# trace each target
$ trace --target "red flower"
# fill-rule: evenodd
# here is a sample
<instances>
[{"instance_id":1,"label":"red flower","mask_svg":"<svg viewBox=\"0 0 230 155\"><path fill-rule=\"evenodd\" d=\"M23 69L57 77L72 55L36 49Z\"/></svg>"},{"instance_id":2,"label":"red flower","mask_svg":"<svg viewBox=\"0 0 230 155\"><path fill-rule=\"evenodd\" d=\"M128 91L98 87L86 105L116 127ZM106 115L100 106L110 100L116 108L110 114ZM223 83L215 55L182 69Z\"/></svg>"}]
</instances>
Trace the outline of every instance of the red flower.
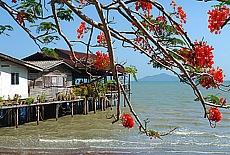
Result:
<instances>
[{"instance_id":1,"label":"red flower","mask_svg":"<svg viewBox=\"0 0 230 155\"><path fill-rule=\"evenodd\" d=\"M221 99L220 97L220 102L222 105L226 105L227 102L225 98L224 100L223 96Z\"/></svg>"},{"instance_id":2,"label":"red flower","mask_svg":"<svg viewBox=\"0 0 230 155\"><path fill-rule=\"evenodd\" d=\"M214 48L213 47L208 45L204 42L199 42L195 41L194 44L195 49L193 50L188 49L184 48L182 48L178 53L184 57L183 61L188 64L192 66L192 67L207 68L211 68L214 63L213 59L214 57L212 51Z\"/></svg>"},{"instance_id":3,"label":"red flower","mask_svg":"<svg viewBox=\"0 0 230 155\"><path fill-rule=\"evenodd\" d=\"M219 100L222 105L226 105L226 99L222 98L219 99Z\"/></svg>"},{"instance_id":4,"label":"red flower","mask_svg":"<svg viewBox=\"0 0 230 155\"><path fill-rule=\"evenodd\" d=\"M121 116L122 120L122 124L124 127L130 129L128 128L133 128L134 126L134 120L131 115L126 113L127 114L124 114Z\"/></svg>"},{"instance_id":5,"label":"red flower","mask_svg":"<svg viewBox=\"0 0 230 155\"><path fill-rule=\"evenodd\" d=\"M208 13L209 14L208 21L209 24L208 27L212 33L214 32L216 34L220 34L221 30L220 32L221 27L225 22L228 17L229 17L230 9L225 6L220 6L222 7L214 7L214 9L213 10L209 10Z\"/></svg>"},{"instance_id":6,"label":"red flower","mask_svg":"<svg viewBox=\"0 0 230 155\"><path fill-rule=\"evenodd\" d=\"M98 69L107 69L105 68L109 67L110 63L109 56L105 53L101 53L103 52L100 51L96 52L96 57L94 59L94 66Z\"/></svg>"},{"instance_id":7,"label":"red flower","mask_svg":"<svg viewBox=\"0 0 230 155\"><path fill-rule=\"evenodd\" d=\"M16 3L18 1L16 0L12 0L13 3Z\"/></svg>"},{"instance_id":8,"label":"red flower","mask_svg":"<svg viewBox=\"0 0 230 155\"><path fill-rule=\"evenodd\" d=\"M86 23L85 22L81 22L79 28L77 30L77 35L78 33L77 37L78 39L83 38L84 38L83 34L87 33L88 28L86 27Z\"/></svg>"},{"instance_id":9,"label":"red flower","mask_svg":"<svg viewBox=\"0 0 230 155\"><path fill-rule=\"evenodd\" d=\"M144 12L146 15L148 13L149 16L150 14L151 9L152 11L152 3L148 2L147 2L144 0L137 0L136 4L135 2L136 8L135 8L137 11L141 8Z\"/></svg>"},{"instance_id":10,"label":"red flower","mask_svg":"<svg viewBox=\"0 0 230 155\"><path fill-rule=\"evenodd\" d=\"M221 114L218 108L216 107L210 107L209 112L208 110L209 114L209 120L210 120L214 122L219 122L222 118Z\"/></svg>"},{"instance_id":11,"label":"red flower","mask_svg":"<svg viewBox=\"0 0 230 155\"><path fill-rule=\"evenodd\" d=\"M211 87L216 88L223 82L223 78L226 76L223 74L223 70L221 68L217 67L217 69L213 68L212 68L206 72L210 73L209 74L213 76L213 78L209 76L203 76L200 81L201 86L207 89Z\"/></svg>"},{"instance_id":12,"label":"red flower","mask_svg":"<svg viewBox=\"0 0 230 155\"><path fill-rule=\"evenodd\" d=\"M23 19L25 16L25 12L24 14L25 10L20 10L20 11L17 15L16 20L21 24L23 23Z\"/></svg>"},{"instance_id":13,"label":"red flower","mask_svg":"<svg viewBox=\"0 0 230 155\"><path fill-rule=\"evenodd\" d=\"M97 41L99 46L103 46L107 44L106 42L105 35L102 31L97 37Z\"/></svg>"}]
</instances>

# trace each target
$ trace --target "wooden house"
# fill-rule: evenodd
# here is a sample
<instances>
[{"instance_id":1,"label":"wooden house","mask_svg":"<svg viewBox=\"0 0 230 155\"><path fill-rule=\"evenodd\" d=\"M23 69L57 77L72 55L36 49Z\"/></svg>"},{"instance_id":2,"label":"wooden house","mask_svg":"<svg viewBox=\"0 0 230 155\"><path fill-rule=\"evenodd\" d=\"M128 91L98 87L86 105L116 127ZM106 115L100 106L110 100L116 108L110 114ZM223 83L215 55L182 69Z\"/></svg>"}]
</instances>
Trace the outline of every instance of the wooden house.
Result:
<instances>
[{"instance_id":1,"label":"wooden house","mask_svg":"<svg viewBox=\"0 0 230 155\"><path fill-rule=\"evenodd\" d=\"M16 94L20 95L22 99L23 98L27 98L29 89L28 88L28 78L29 72L41 72L44 70L43 69L39 67L26 62L1 53L0 54L0 97L3 97L4 100L7 100L8 98L13 99Z\"/></svg>"},{"instance_id":2,"label":"wooden house","mask_svg":"<svg viewBox=\"0 0 230 155\"><path fill-rule=\"evenodd\" d=\"M107 70L99 70L90 65L86 72L85 63L86 65L87 54L80 52L74 52L79 61L73 61L71 57L72 57L72 53L68 50L58 49L56 47L55 51L58 56L56 57L47 55L43 52L38 52L27 57L22 60L27 62L44 70L40 72L29 72L29 96L34 97L40 95L44 92L48 98L56 98L56 94L59 93L68 94L71 90L71 86L78 84L81 82L86 83L90 81L92 77L100 76L104 74ZM119 67L119 73L123 76L125 72L124 68ZM90 58L94 58L96 55L90 54ZM112 74L108 75L109 79L112 79Z\"/></svg>"}]
</instances>

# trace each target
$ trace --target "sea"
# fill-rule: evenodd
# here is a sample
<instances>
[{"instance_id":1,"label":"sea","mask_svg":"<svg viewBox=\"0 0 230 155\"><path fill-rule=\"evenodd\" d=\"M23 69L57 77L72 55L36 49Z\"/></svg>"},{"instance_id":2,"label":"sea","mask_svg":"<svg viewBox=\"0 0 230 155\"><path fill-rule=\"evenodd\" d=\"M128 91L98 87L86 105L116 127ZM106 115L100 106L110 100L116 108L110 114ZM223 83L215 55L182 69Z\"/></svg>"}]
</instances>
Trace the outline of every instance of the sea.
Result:
<instances>
[{"instance_id":1,"label":"sea","mask_svg":"<svg viewBox=\"0 0 230 155\"><path fill-rule=\"evenodd\" d=\"M179 82L132 82L131 87L131 102L135 112L142 121L148 119L147 128L157 131L160 133L166 133L174 128L178 128L170 134L162 137L162 139L153 139L139 132L137 124L131 129L124 128L120 121L116 123L112 124L113 119L107 119L107 117L113 115L116 111L116 107L110 108L105 111L97 111L95 115L92 111L87 115L75 115L72 117L69 115L61 117L56 121L55 119L42 120L37 127L36 122L25 123L18 128L12 127L0 127L0 154L17 154L17 152L23 154L97 154L128 154L132 155L161 154L196 154L194 155L203 154L230 154L230 110L226 109L221 109L222 116L222 120L216 124L216 128L211 128L208 121L204 116L204 111L200 102L193 100L197 97L193 94L193 90L189 86ZM211 89L210 90L202 89L204 96L209 94L220 95L227 99L227 104L230 100L230 92L226 93ZM123 106L123 99L122 101L121 110L126 113L130 113L129 108Z\"/></svg>"}]
</instances>

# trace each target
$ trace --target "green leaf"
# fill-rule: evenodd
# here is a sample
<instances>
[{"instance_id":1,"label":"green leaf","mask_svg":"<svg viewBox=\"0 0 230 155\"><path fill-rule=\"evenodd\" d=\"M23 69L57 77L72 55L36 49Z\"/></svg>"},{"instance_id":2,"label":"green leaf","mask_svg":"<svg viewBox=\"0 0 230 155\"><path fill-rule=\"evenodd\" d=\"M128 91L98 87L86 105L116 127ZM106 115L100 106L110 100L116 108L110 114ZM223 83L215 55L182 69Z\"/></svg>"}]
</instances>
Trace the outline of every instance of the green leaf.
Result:
<instances>
[{"instance_id":1,"label":"green leaf","mask_svg":"<svg viewBox=\"0 0 230 155\"><path fill-rule=\"evenodd\" d=\"M171 38L171 41L173 45L185 45L184 41L180 39L176 38Z\"/></svg>"},{"instance_id":2,"label":"green leaf","mask_svg":"<svg viewBox=\"0 0 230 155\"><path fill-rule=\"evenodd\" d=\"M55 50L51 48L44 47L43 46L42 51L49 56L56 57L54 58L58 58L58 55L55 51Z\"/></svg>"},{"instance_id":3,"label":"green leaf","mask_svg":"<svg viewBox=\"0 0 230 155\"><path fill-rule=\"evenodd\" d=\"M72 16L72 11L70 9L66 9L66 10L62 8L58 8L57 11L58 9L57 15L59 19L69 21L74 20L74 18Z\"/></svg>"},{"instance_id":4,"label":"green leaf","mask_svg":"<svg viewBox=\"0 0 230 155\"><path fill-rule=\"evenodd\" d=\"M46 44L53 42L55 40L59 40L61 39L57 36L52 36L49 35L42 37L43 42Z\"/></svg>"},{"instance_id":5,"label":"green leaf","mask_svg":"<svg viewBox=\"0 0 230 155\"><path fill-rule=\"evenodd\" d=\"M131 67L125 67L125 71L130 74L132 74L132 75L136 82L138 81L138 80L136 76L137 70L135 66L131 65L129 66Z\"/></svg>"},{"instance_id":6,"label":"green leaf","mask_svg":"<svg viewBox=\"0 0 230 155\"><path fill-rule=\"evenodd\" d=\"M10 35L4 32L6 31L13 31L13 27L9 25L0 25L0 35L3 34L7 35L8 36Z\"/></svg>"},{"instance_id":7,"label":"green leaf","mask_svg":"<svg viewBox=\"0 0 230 155\"><path fill-rule=\"evenodd\" d=\"M22 9L26 11L28 13L32 14L36 16L40 16L42 13L42 4L39 2L34 1L36 0L29 0L25 1L22 1L20 6L15 9L20 10Z\"/></svg>"},{"instance_id":8,"label":"green leaf","mask_svg":"<svg viewBox=\"0 0 230 155\"><path fill-rule=\"evenodd\" d=\"M43 31L51 33L56 32L57 32L56 27L56 25L51 22L41 22L39 26L37 28L36 32L39 33Z\"/></svg>"},{"instance_id":9,"label":"green leaf","mask_svg":"<svg viewBox=\"0 0 230 155\"><path fill-rule=\"evenodd\" d=\"M148 135L151 136L156 137L162 140L163 140L160 136L158 132L153 130L147 130Z\"/></svg>"}]
</instances>

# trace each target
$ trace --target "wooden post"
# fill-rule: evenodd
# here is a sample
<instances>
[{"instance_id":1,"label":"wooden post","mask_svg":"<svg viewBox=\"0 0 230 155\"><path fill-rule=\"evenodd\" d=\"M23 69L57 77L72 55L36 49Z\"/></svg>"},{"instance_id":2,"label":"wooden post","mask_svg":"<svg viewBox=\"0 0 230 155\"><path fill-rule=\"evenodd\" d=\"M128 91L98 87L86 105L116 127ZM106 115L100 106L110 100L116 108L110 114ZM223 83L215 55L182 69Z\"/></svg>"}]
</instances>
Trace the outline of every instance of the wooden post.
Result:
<instances>
[{"instance_id":1,"label":"wooden post","mask_svg":"<svg viewBox=\"0 0 230 155\"><path fill-rule=\"evenodd\" d=\"M130 101L131 95L131 85L130 87L131 77L129 73L128 75L128 98Z\"/></svg>"},{"instance_id":2,"label":"wooden post","mask_svg":"<svg viewBox=\"0 0 230 155\"><path fill-rule=\"evenodd\" d=\"M39 120L40 116L39 105L36 106L37 112L37 125L39 125Z\"/></svg>"},{"instance_id":3,"label":"wooden post","mask_svg":"<svg viewBox=\"0 0 230 155\"><path fill-rule=\"evenodd\" d=\"M27 122L30 122L30 106L27 106L26 109L27 113L26 111L27 118Z\"/></svg>"},{"instance_id":4,"label":"wooden post","mask_svg":"<svg viewBox=\"0 0 230 155\"><path fill-rule=\"evenodd\" d=\"M94 115L96 112L96 100L97 99L93 98L93 103Z\"/></svg>"},{"instance_id":5,"label":"wooden post","mask_svg":"<svg viewBox=\"0 0 230 155\"><path fill-rule=\"evenodd\" d=\"M71 103L71 114L72 118L74 114L74 105L72 101Z\"/></svg>"},{"instance_id":6,"label":"wooden post","mask_svg":"<svg viewBox=\"0 0 230 155\"><path fill-rule=\"evenodd\" d=\"M108 108L111 107L112 107L112 103L113 97L112 92L111 95L109 103Z\"/></svg>"},{"instance_id":7,"label":"wooden post","mask_svg":"<svg viewBox=\"0 0 230 155\"><path fill-rule=\"evenodd\" d=\"M104 97L103 102L103 109L105 112L106 107L107 97Z\"/></svg>"},{"instance_id":8,"label":"wooden post","mask_svg":"<svg viewBox=\"0 0 230 155\"><path fill-rule=\"evenodd\" d=\"M7 112L8 110L7 119L7 125L10 126L12 125L12 109L8 109Z\"/></svg>"},{"instance_id":9,"label":"wooden post","mask_svg":"<svg viewBox=\"0 0 230 155\"><path fill-rule=\"evenodd\" d=\"M124 96L126 95L126 79L125 81L126 77L125 75L124 77L124 83L123 88L124 86L125 93L123 93L124 101L123 99L124 105L125 108L126 106L126 101Z\"/></svg>"},{"instance_id":10,"label":"wooden post","mask_svg":"<svg viewBox=\"0 0 230 155\"><path fill-rule=\"evenodd\" d=\"M101 110L102 112L103 108L104 97L101 97L100 102Z\"/></svg>"},{"instance_id":11,"label":"wooden post","mask_svg":"<svg viewBox=\"0 0 230 155\"><path fill-rule=\"evenodd\" d=\"M42 107L42 114L41 112L42 116L43 121L45 119L44 116L44 105L42 105L41 109Z\"/></svg>"},{"instance_id":12,"label":"wooden post","mask_svg":"<svg viewBox=\"0 0 230 155\"><path fill-rule=\"evenodd\" d=\"M87 115L88 113L88 107L89 109L88 104L88 99L86 97L85 100L83 104L84 104L84 115Z\"/></svg>"},{"instance_id":13,"label":"wooden post","mask_svg":"<svg viewBox=\"0 0 230 155\"><path fill-rule=\"evenodd\" d=\"M56 122L58 118L59 105L58 102L56 105Z\"/></svg>"},{"instance_id":14,"label":"wooden post","mask_svg":"<svg viewBox=\"0 0 230 155\"><path fill-rule=\"evenodd\" d=\"M16 128L18 128L19 116L19 108L17 106L16 111L16 115L15 120L16 118L15 123Z\"/></svg>"}]
</instances>

